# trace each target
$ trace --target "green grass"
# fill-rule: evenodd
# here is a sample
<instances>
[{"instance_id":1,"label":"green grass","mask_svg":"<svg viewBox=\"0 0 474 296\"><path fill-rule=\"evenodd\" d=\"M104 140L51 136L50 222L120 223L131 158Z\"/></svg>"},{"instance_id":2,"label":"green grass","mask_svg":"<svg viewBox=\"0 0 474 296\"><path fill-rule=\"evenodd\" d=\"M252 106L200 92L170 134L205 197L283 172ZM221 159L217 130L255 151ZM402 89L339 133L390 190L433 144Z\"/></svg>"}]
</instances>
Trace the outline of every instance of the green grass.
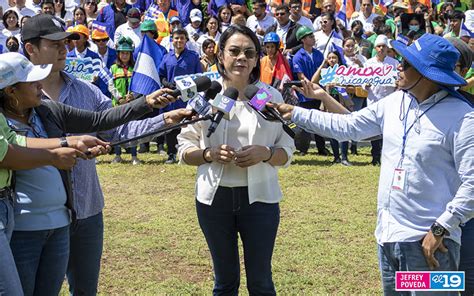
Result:
<instances>
[{"instance_id":1,"label":"green grass","mask_svg":"<svg viewBox=\"0 0 474 296\"><path fill-rule=\"evenodd\" d=\"M334 295L381 294L375 240L373 235L376 217L376 196L379 168L368 164L370 160L368 148L362 148L359 156L350 156L354 166L331 165L331 158L313 155L296 156L291 166L287 169L280 170L280 183L285 196L281 204L281 220L273 258L273 276L278 294L287 295L329 294ZM145 162L139 166L133 166L129 163L110 165L111 156L101 157L98 169L106 201L105 214L105 239L99 288L100 294L113 295L211 295L213 283L212 264L205 240L198 225L194 201L195 167L163 164L165 158L156 154L138 155ZM243 265L242 261L241 294L247 295Z\"/></svg>"}]
</instances>

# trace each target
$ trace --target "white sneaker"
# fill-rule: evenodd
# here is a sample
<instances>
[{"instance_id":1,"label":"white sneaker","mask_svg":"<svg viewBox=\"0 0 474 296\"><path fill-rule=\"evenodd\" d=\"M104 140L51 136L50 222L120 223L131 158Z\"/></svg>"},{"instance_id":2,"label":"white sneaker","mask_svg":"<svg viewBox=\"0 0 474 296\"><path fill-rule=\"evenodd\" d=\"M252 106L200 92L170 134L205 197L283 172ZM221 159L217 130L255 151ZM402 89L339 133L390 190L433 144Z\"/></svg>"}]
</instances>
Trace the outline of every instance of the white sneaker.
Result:
<instances>
[{"instance_id":1,"label":"white sneaker","mask_svg":"<svg viewBox=\"0 0 474 296\"><path fill-rule=\"evenodd\" d=\"M115 157L112 161L111 163L121 163L123 161L121 157L121 156L118 155L116 156Z\"/></svg>"},{"instance_id":2,"label":"white sneaker","mask_svg":"<svg viewBox=\"0 0 474 296\"><path fill-rule=\"evenodd\" d=\"M137 165L141 164L141 161L136 157L132 157L132 165Z\"/></svg>"}]
</instances>

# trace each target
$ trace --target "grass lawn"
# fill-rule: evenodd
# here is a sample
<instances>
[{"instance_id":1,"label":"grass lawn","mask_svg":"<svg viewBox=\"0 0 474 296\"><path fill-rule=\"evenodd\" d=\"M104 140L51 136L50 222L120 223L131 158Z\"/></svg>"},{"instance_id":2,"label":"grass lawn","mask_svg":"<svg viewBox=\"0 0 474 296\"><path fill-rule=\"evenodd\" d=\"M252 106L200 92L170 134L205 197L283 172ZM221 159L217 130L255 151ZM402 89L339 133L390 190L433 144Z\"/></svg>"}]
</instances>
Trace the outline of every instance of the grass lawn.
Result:
<instances>
[{"instance_id":1,"label":"grass lawn","mask_svg":"<svg viewBox=\"0 0 474 296\"><path fill-rule=\"evenodd\" d=\"M376 196L379 168L368 164L371 160L368 148L361 148L358 156L349 156L354 166L331 165L331 157L318 156L311 153L305 156L295 156L293 163L288 169L280 170L280 183L285 196L281 204L281 220L273 260L273 274L278 294L286 295L330 294L334 295L381 294L375 240L373 235L376 217ZM156 154L138 155L144 164L133 167L129 162L124 164L109 164L112 156L101 157L98 169L106 201L105 214L105 239L99 290L100 294L133 295L183 295L187 294L206 295L211 294L213 283L212 264L205 240L198 225L194 201L195 167L163 164L165 158ZM241 294L247 295L244 270L242 261ZM123 157L129 160L130 155Z\"/></svg>"}]
</instances>

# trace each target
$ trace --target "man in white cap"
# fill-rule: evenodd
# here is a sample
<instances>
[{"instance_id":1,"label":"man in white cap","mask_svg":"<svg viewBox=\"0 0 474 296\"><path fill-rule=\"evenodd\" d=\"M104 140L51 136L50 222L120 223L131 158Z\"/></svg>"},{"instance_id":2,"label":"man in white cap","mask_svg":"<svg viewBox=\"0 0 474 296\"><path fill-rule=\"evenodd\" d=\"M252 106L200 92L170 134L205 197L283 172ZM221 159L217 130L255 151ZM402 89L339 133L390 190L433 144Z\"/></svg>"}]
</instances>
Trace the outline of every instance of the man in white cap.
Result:
<instances>
[{"instance_id":1,"label":"man in white cap","mask_svg":"<svg viewBox=\"0 0 474 296\"><path fill-rule=\"evenodd\" d=\"M190 13L190 22L189 24L185 26L185 28L188 33L189 38L193 41L197 41L198 39L203 33L201 29L202 19L202 12L198 9L192 9Z\"/></svg>"},{"instance_id":2,"label":"man in white cap","mask_svg":"<svg viewBox=\"0 0 474 296\"><path fill-rule=\"evenodd\" d=\"M379 35L376 39L374 44L376 52L376 56L367 60L364 64L364 67L378 67L382 66L389 65L393 66L393 69L397 69L399 62L395 59L387 55L389 45L387 36L383 35ZM367 101L367 105L370 105L374 103L387 96L396 90L396 86L390 86L374 85L369 87ZM371 141L372 149L371 148L372 162L373 165L380 165L381 159L382 143L382 139L376 139Z\"/></svg>"},{"instance_id":3,"label":"man in white cap","mask_svg":"<svg viewBox=\"0 0 474 296\"><path fill-rule=\"evenodd\" d=\"M311 132L315 132L342 141L350 139L358 140L383 134L383 153L378 190L377 223L375 234L378 246L379 263L385 295L399 295L395 288L397 271L458 271L460 254L461 226L474 217L474 113L472 105L454 89L467 83L455 70L460 53L448 41L436 35L426 34L408 46L398 41L391 41L393 47L403 58L397 83L399 90L362 110L348 114L336 114L304 109L281 103L277 107L282 116ZM329 95L316 85L309 85L305 83L305 96L329 101ZM443 291L443 295L458 295L458 291ZM419 295L418 291L406 293Z\"/></svg>"}]
</instances>

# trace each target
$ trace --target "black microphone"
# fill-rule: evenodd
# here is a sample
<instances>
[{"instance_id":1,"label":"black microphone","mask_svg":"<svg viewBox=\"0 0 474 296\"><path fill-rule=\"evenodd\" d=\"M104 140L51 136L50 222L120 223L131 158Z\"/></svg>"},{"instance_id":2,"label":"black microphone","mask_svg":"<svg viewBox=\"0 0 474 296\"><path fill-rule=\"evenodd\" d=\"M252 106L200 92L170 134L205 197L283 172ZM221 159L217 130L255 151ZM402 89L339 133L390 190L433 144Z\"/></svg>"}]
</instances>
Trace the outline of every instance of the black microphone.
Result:
<instances>
[{"instance_id":1,"label":"black microphone","mask_svg":"<svg viewBox=\"0 0 474 296\"><path fill-rule=\"evenodd\" d=\"M275 108L267 106L266 103L271 101L272 97L271 93L264 88L260 88L252 84L246 87L244 94L245 96L249 100L248 104L258 113L266 120L272 121L277 120L281 122L283 129L289 136L293 138L295 137L295 133L292 129L296 128L296 124L290 121L284 119L281 115Z\"/></svg>"},{"instance_id":2,"label":"black microphone","mask_svg":"<svg viewBox=\"0 0 474 296\"><path fill-rule=\"evenodd\" d=\"M186 77L178 80L176 80L176 85L177 89L173 90L171 95L174 97L181 96L181 101L185 102L197 96L199 92L206 91L211 85L211 80L206 76L199 76L194 79L190 77Z\"/></svg>"},{"instance_id":3,"label":"black microphone","mask_svg":"<svg viewBox=\"0 0 474 296\"><path fill-rule=\"evenodd\" d=\"M238 90L232 87L230 87L225 90L223 95L218 94L211 104L214 108L218 110L213 119L208 131L207 137L209 137L214 133L222 118L229 120L232 118L233 114L232 110L234 106L239 94Z\"/></svg>"},{"instance_id":4,"label":"black microphone","mask_svg":"<svg viewBox=\"0 0 474 296\"><path fill-rule=\"evenodd\" d=\"M210 86L204 94L204 96L199 95L189 101L186 109L192 110L192 116L199 115L203 116L210 112L211 106L208 100L213 100L216 96L222 89L222 85L216 81L212 81Z\"/></svg>"}]
</instances>

